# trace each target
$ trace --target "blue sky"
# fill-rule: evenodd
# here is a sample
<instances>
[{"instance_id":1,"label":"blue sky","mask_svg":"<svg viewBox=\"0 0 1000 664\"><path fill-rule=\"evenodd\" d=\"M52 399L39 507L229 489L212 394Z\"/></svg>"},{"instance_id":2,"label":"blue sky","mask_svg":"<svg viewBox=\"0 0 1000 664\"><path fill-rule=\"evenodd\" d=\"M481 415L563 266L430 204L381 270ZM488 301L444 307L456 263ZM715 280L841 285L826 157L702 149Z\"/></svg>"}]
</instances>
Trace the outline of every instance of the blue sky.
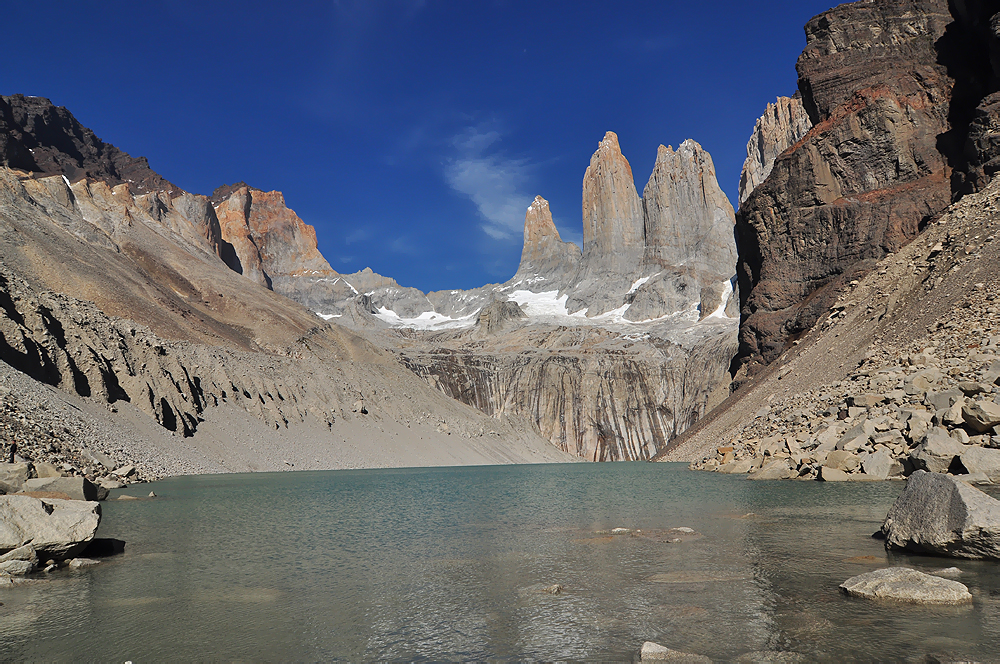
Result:
<instances>
[{"instance_id":1,"label":"blue sky","mask_svg":"<svg viewBox=\"0 0 1000 664\"><path fill-rule=\"evenodd\" d=\"M5 53L2 93L45 96L70 110L99 136L135 156L146 156L154 170L191 192L209 194L217 186L243 180L258 188L282 190L290 207L317 229L320 248L336 271L351 272L367 267L423 290L472 287L512 277L520 256L524 211L537 193L548 199L563 238L581 242L581 178L604 132L615 130L642 192L660 143L674 145L693 137L712 154L722 187L734 202L747 138L767 102L796 90L795 60L804 45L803 23L833 4L811 0L684 2L461 0L335 0L324 2L58 2L14 3L6 9Z\"/></svg>"}]
</instances>

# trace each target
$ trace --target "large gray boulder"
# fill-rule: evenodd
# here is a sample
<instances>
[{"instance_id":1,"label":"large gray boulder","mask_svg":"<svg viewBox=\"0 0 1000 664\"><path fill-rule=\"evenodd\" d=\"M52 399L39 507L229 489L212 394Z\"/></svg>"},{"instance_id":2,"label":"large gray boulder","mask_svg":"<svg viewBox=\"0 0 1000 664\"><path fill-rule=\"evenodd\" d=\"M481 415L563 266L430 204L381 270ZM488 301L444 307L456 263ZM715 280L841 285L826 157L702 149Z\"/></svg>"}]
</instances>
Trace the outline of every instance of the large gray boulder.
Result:
<instances>
[{"instance_id":1,"label":"large gray boulder","mask_svg":"<svg viewBox=\"0 0 1000 664\"><path fill-rule=\"evenodd\" d=\"M845 594L862 598L924 604L961 604L971 602L972 596L965 585L959 582L927 574L908 568L897 567L881 569L849 578L840 587Z\"/></svg>"},{"instance_id":2,"label":"large gray boulder","mask_svg":"<svg viewBox=\"0 0 1000 664\"><path fill-rule=\"evenodd\" d=\"M0 463L0 489L8 493L12 493L20 490L24 483L31 475L31 466L27 463L21 461L16 463Z\"/></svg>"},{"instance_id":3,"label":"large gray boulder","mask_svg":"<svg viewBox=\"0 0 1000 664\"><path fill-rule=\"evenodd\" d=\"M960 460L962 464L970 474L974 474L981 473L987 476L991 483L1000 483L1000 449L986 448L971 445L968 449L964 450L960 456Z\"/></svg>"},{"instance_id":4,"label":"large gray boulder","mask_svg":"<svg viewBox=\"0 0 1000 664\"><path fill-rule=\"evenodd\" d=\"M991 430L995 426L1000 423L1000 405L987 401L976 401L969 404L964 405L962 409L962 415L965 422L968 427L978 433L985 433Z\"/></svg>"},{"instance_id":5,"label":"large gray boulder","mask_svg":"<svg viewBox=\"0 0 1000 664\"><path fill-rule=\"evenodd\" d=\"M47 492L63 494L74 500L89 501L104 500L108 494L108 489L96 485L82 477L47 477L27 480L22 487L24 492Z\"/></svg>"},{"instance_id":6,"label":"large gray boulder","mask_svg":"<svg viewBox=\"0 0 1000 664\"><path fill-rule=\"evenodd\" d=\"M867 456L862 462L862 468L865 474L875 477L882 480L887 479L891 472L894 460L892 455L886 447L880 447L872 454Z\"/></svg>"},{"instance_id":7,"label":"large gray boulder","mask_svg":"<svg viewBox=\"0 0 1000 664\"><path fill-rule=\"evenodd\" d=\"M910 457L916 468L934 473L947 473L956 457L962 454L966 447L950 436L949 431L942 427L932 427L925 435L920 444L910 452Z\"/></svg>"},{"instance_id":8,"label":"large gray boulder","mask_svg":"<svg viewBox=\"0 0 1000 664\"><path fill-rule=\"evenodd\" d=\"M917 471L909 477L905 488L890 510L881 529L886 538L886 547L953 557L1000 559L1000 502L979 490L951 476Z\"/></svg>"},{"instance_id":9,"label":"large gray boulder","mask_svg":"<svg viewBox=\"0 0 1000 664\"><path fill-rule=\"evenodd\" d=\"M60 559L71 557L83 549L94 536L100 521L101 509L98 502L55 499L39 499L28 496L6 495L0 497L0 552L6 552L30 543L41 559L51 558Z\"/></svg>"}]
</instances>

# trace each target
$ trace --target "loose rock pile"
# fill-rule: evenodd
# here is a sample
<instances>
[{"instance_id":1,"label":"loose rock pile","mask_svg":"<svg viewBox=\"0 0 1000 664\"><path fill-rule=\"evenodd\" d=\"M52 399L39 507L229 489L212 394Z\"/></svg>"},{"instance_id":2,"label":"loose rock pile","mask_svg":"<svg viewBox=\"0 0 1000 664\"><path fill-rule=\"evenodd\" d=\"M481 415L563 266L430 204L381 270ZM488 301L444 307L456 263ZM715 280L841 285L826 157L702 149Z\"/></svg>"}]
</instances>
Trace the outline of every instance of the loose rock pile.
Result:
<instances>
[{"instance_id":1,"label":"loose rock pile","mask_svg":"<svg viewBox=\"0 0 1000 664\"><path fill-rule=\"evenodd\" d=\"M155 479L161 476L160 465L144 457L139 464L127 441L109 440L85 418L68 415L65 403L56 397L46 398L37 394L45 390L36 386L29 392L23 384L29 380L8 369L0 375L0 461L27 464L27 476L22 478L17 486L4 486L3 470L0 470L0 493L10 493L21 490L20 483L37 478L83 477L106 490L123 487L127 484Z\"/></svg>"},{"instance_id":2,"label":"loose rock pile","mask_svg":"<svg viewBox=\"0 0 1000 664\"><path fill-rule=\"evenodd\" d=\"M918 342L900 352L885 345L877 349L845 380L775 401L761 408L739 435L690 467L726 473L749 473L749 479L880 480L902 478L918 469L964 476L967 481L982 483L1000 482L1000 306L996 293L979 284L946 320L941 320ZM831 320L840 313L835 307Z\"/></svg>"}]
</instances>

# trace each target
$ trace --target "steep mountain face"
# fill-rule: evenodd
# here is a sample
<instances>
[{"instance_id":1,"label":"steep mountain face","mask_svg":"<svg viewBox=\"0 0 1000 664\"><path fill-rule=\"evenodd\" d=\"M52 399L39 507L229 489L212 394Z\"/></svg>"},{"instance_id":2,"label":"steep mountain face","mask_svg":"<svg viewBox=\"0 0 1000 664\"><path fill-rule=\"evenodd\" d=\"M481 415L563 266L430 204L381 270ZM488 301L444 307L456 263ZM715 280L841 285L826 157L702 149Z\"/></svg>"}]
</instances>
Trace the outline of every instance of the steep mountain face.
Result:
<instances>
[{"instance_id":1,"label":"steep mountain face","mask_svg":"<svg viewBox=\"0 0 1000 664\"><path fill-rule=\"evenodd\" d=\"M636 190L631 166L622 154L616 133L608 131L600 143L585 172L583 180L583 264L585 273L629 274L633 272L643 253L644 236L642 203Z\"/></svg>"},{"instance_id":2,"label":"steep mountain face","mask_svg":"<svg viewBox=\"0 0 1000 664\"><path fill-rule=\"evenodd\" d=\"M0 96L0 166L6 167L43 175L64 175L73 183L85 178L106 183L112 187L125 183L131 193L141 194L153 192L182 193L181 189L172 184L153 171L144 157L134 158L101 140L89 129L80 124L65 108L54 106L48 99L21 95Z\"/></svg>"},{"instance_id":3,"label":"steep mountain face","mask_svg":"<svg viewBox=\"0 0 1000 664\"><path fill-rule=\"evenodd\" d=\"M537 195L526 213L522 254L517 273L511 280L515 282L530 278L534 275L547 275L549 282L546 287L554 285L558 288L566 288L570 286L579 269L581 258L581 250L575 244L562 241L558 231L554 224L548 201Z\"/></svg>"},{"instance_id":4,"label":"steep mountain face","mask_svg":"<svg viewBox=\"0 0 1000 664\"><path fill-rule=\"evenodd\" d=\"M779 355L790 340L810 328L836 297L836 289L871 268L877 260L905 245L951 198L948 157L939 150L939 138L949 130L949 107L954 81L939 60L938 47L951 20L946 0L895 0L883 2L863 1L842 5L811 20L806 27L807 45L797 64L802 102L814 125L802 140L776 158L771 173L742 203L737 219L740 260L738 269L742 319L739 364L769 362Z\"/></svg>"},{"instance_id":5,"label":"steep mountain face","mask_svg":"<svg viewBox=\"0 0 1000 664\"><path fill-rule=\"evenodd\" d=\"M264 286L283 294L290 280L303 275L327 277L337 274L318 250L315 229L301 220L285 203L283 195L278 191L265 192L240 183L216 189L212 197L224 240L233 245L233 255L225 257L231 269Z\"/></svg>"},{"instance_id":6,"label":"steep mountain face","mask_svg":"<svg viewBox=\"0 0 1000 664\"><path fill-rule=\"evenodd\" d=\"M659 146L653 171L643 191L645 263L668 269L680 266L689 266L704 271L725 276L732 272L737 259L733 234L734 209L718 184L713 163L709 154L695 141L687 139L674 151L671 147Z\"/></svg>"},{"instance_id":7,"label":"steep mountain face","mask_svg":"<svg viewBox=\"0 0 1000 664\"><path fill-rule=\"evenodd\" d=\"M797 94L792 97L778 97L775 103L769 103L764 113L757 121L750 139L747 144L747 157L742 168L739 191L739 201L741 205L758 185L765 180L770 173L776 157L800 140L808 131L812 125L801 100L801 96Z\"/></svg>"}]
</instances>

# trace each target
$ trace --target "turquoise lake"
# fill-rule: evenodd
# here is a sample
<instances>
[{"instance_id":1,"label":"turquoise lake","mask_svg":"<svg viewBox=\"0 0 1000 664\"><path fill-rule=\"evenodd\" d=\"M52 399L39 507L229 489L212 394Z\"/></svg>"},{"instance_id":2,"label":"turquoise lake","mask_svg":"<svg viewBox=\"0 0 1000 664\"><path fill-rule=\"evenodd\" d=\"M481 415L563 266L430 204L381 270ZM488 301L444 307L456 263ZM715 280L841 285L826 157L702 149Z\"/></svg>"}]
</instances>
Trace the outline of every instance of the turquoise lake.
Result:
<instances>
[{"instance_id":1,"label":"turquoise lake","mask_svg":"<svg viewBox=\"0 0 1000 664\"><path fill-rule=\"evenodd\" d=\"M100 535L127 540L126 552L93 568L56 573L51 579L2 591L0 595L0 660L57 662L272 661L635 661L645 640L726 662L760 651L792 651L811 661L927 661L928 657L988 662L1000 659L1000 564L891 554L873 537L903 483L751 482L742 477L688 471L682 464L622 463L309 472L181 477L132 488L131 495L158 494L154 500L106 501ZM875 603L843 596L837 586L851 576L893 564L929 571L957 565L976 600L970 606L937 608ZM642 531L631 535L610 535L613 527ZM557 583L564 588L558 595L544 591Z\"/></svg>"}]
</instances>

